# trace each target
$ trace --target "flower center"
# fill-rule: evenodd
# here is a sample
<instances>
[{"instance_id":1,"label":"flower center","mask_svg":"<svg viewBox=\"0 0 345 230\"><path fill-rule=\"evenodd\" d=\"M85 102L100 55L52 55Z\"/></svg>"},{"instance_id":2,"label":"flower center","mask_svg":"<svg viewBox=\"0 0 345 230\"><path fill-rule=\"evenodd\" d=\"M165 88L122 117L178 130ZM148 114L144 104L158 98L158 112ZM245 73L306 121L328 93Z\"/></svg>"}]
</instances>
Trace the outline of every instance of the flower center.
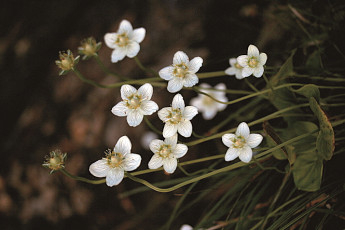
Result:
<instances>
[{"instance_id":1,"label":"flower center","mask_svg":"<svg viewBox=\"0 0 345 230\"><path fill-rule=\"evenodd\" d=\"M159 156L163 158L168 158L172 152L171 150L171 146L169 145L162 145L160 148L159 152L158 153Z\"/></svg>"},{"instance_id":2,"label":"flower center","mask_svg":"<svg viewBox=\"0 0 345 230\"><path fill-rule=\"evenodd\" d=\"M250 57L248 60L248 66L252 68L258 67L257 66L259 62L257 58L255 57Z\"/></svg>"},{"instance_id":3,"label":"flower center","mask_svg":"<svg viewBox=\"0 0 345 230\"><path fill-rule=\"evenodd\" d=\"M128 45L129 41L129 39L126 33L125 33L118 35L116 40L115 42L119 47L123 47Z\"/></svg>"},{"instance_id":4,"label":"flower center","mask_svg":"<svg viewBox=\"0 0 345 230\"><path fill-rule=\"evenodd\" d=\"M138 109L136 108L140 107L141 103L141 97L138 95L133 95L127 98L129 99L126 101L127 105L128 108L133 109Z\"/></svg>"},{"instance_id":5,"label":"flower center","mask_svg":"<svg viewBox=\"0 0 345 230\"><path fill-rule=\"evenodd\" d=\"M175 69L174 67L173 74L174 76L183 78L188 72L188 67L185 63L181 63L181 64L174 65Z\"/></svg>"},{"instance_id":6,"label":"flower center","mask_svg":"<svg viewBox=\"0 0 345 230\"><path fill-rule=\"evenodd\" d=\"M117 153L113 151L111 153L107 155L106 160L107 158L107 163L109 166L113 168L120 167L124 159L123 155L121 153Z\"/></svg>"},{"instance_id":7,"label":"flower center","mask_svg":"<svg viewBox=\"0 0 345 230\"><path fill-rule=\"evenodd\" d=\"M182 119L182 115L180 109L173 109L170 113L168 117L169 118L170 118L169 122L173 124L178 124Z\"/></svg>"},{"instance_id":8,"label":"flower center","mask_svg":"<svg viewBox=\"0 0 345 230\"><path fill-rule=\"evenodd\" d=\"M213 104L215 102L212 98L205 95L203 97L202 103L207 106L209 106ZM208 94L210 95L214 97L212 94Z\"/></svg>"},{"instance_id":9,"label":"flower center","mask_svg":"<svg viewBox=\"0 0 345 230\"><path fill-rule=\"evenodd\" d=\"M240 69L244 68L242 66L237 63L239 62L237 62L234 64L235 68Z\"/></svg>"},{"instance_id":10,"label":"flower center","mask_svg":"<svg viewBox=\"0 0 345 230\"><path fill-rule=\"evenodd\" d=\"M240 136L237 136L239 137L233 139L232 141L233 143L233 147L236 148L243 148L246 143L246 141L244 137Z\"/></svg>"}]
</instances>

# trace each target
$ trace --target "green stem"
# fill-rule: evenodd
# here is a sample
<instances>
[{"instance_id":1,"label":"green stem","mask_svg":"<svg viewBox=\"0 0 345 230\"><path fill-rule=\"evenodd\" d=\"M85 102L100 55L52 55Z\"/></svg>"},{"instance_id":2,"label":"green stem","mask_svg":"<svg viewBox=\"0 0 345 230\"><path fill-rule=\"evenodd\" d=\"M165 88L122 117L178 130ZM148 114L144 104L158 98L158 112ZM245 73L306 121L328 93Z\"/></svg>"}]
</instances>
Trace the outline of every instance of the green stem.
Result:
<instances>
[{"instance_id":1,"label":"green stem","mask_svg":"<svg viewBox=\"0 0 345 230\"><path fill-rule=\"evenodd\" d=\"M199 73L197 75L199 79L203 79L217 77L224 76L226 75L224 71L217 71L215 72Z\"/></svg>"},{"instance_id":2,"label":"green stem","mask_svg":"<svg viewBox=\"0 0 345 230\"><path fill-rule=\"evenodd\" d=\"M128 80L128 78L126 78L120 75L119 74L112 71L108 69L100 59L98 55L94 55L93 57L94 57L97 63L103 71L104 72L109 75L110 75L120 78L122 80Z\"/></svg>"},{"instance_id":3,"label":"green stem","mask_svg":"<svg viewBox=\"0 0 345 230\"><path fill-rule=\"evenodd\" d=\"M141 62L137 56L135 56L134 59L136 63L140 69L147 73L152 74L155 76L159 76L158 73L157 73L151 69L145 67Z\"/></svg>"},{"instance_id":4,"label":"green stem","mask_svg":"<svg viewBox=\"0 0 345 230\"><path fill-rule=\"evenodd\" d=\"M144 120L147 125L148 125L151 130L160 135L162 135L162 132L155 127L149 120L146 116L144 116Z\"/></svg>"},{"instance_id":5,"label":"green stem","mask_svg":"<svg viewBox=\"0 0 345 230\"><path fill-rule=\"evenodd\" d=\"M244 79L246 83L253 91L258 92L260 91L254 86L254 85L249 82L247 78Z\"/></svg>"},{"instance_id":6,"label":"green stem","mask_svg":"<svg viewBox=\"0 0 345 230\"><path fill-rule=\"evenodd\" d=\"M105 179L95 180L91 180L86 178L73 175L66 170L65 169L61 169L60 171L67 176L72 179L79 181L85 182L91 184L100 184L105 183Z\"/></svg>"}]
</instances>

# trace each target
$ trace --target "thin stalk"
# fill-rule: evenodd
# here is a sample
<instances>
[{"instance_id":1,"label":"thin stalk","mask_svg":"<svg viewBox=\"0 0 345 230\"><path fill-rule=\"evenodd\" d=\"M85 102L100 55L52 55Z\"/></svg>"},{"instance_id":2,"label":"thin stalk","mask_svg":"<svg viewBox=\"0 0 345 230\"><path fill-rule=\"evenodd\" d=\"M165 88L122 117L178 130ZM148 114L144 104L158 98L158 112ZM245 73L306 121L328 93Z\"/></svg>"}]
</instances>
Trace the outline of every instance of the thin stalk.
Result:
<instances>
[{"instance_id":1,"label":"thin stalk","mask_svg":"<svg viewBox=\"0 0 345 230\"><path fill-rule=\"evenodd\" d=\"M103 72L104 72L109 75L113 75L112 76L120 78L122 80L127 80L129 79L125 77L120 75L119 74L114 72L107 68L104 64L100 59L98 55L94 55L93 57L94 57L98 65L99 65Z\"/></svg>"},{"instance_id":2,"label":"thin stalk","mask_svg":"<svg viewBox=\"0 0 345 230\"><path fill-rule=\"evenodd\" d=\"M141 62L137 56L135 56L134 59L136 63L140 69L147 73L152 74L155 76L159 76L156 72L151 69L145 67Z\"/></svg>"},{"instance_id":3,"label":"thin stalk","mask_svg":"<svg viewBox=\"0 0 345 230\"><path fill-rule=\"evenodd\" d=\"M199 73L197 75L199 79L203 79L217 77L224 76L226 75L224 71L217 71L215 72Z\"/></svg>"},{"instance_id":4,"label":"thin stalk","mask_svg":"<svg viewBox=\"0 0 345 230\"><path fill-rule=\"evenodd\" d=\"M75 180L85 182L91 184L100 184L105 183L105 179L95 180L91 180L86 178L73 175L66 170L65 169L61 169L58 171L60 171L68 177Z\"/></svg>"},{"instance_id":5,"label":"thin stalk","mask_svg":"<svg viewBox=\"0 0 345 230\"><path fill-rule=\"evenodd\" d=\"M160 135L162 135L162 132L155 127L149 120L146 116L144 116L144 120L147 125L148 125L151 130Z\"/></svg>"}]
</instances>

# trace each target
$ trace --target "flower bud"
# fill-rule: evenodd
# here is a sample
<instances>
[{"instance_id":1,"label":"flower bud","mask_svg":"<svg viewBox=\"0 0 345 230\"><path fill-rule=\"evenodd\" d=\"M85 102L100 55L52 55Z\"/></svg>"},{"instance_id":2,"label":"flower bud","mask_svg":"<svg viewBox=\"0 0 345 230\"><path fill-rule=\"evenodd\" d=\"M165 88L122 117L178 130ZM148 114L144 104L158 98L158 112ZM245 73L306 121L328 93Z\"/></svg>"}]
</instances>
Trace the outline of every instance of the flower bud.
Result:
<instances>
[{"instance_id":1,"label":"flower bud","mask_svg":"<svg viewBox=\"0 0 345 230\"><path fill-rule=\"evenodd\" d=\"M77 56L78 57L74 58L73 53L69 50L66 51L68 52L60 52L59 55L60 60L56 60L55 62L57 66L61 69L61 73L60 71L59 75L64 75L75 67L75 65L79 62L79 58L81 57Z\"/></svg>"},{"instance_id":2,"label":"flower bud","mask_svg":"<svg viewBox=\"0 0 345 230\"><path fill-rule=\"evenodd\" d=\"M90 37L85 39L81 42L81 46L79 47L78 48L79 54L83 55L83 60L86 60L96 55L97 55L97 53L101 47L102 43L100 42L96 43L96 40L92 37Z\"/></svg>"},{"instance_id":3,"label":"flower bud","mask_svg":"<svg viewBox=\"0 0 345 230\"><path fill-rule=\"evenodd\" d=\"M58 171L64 168L65 166L65 162L67 155L67 153L63 153L59 150L55 150L50 152L49 156L46 156L45 159L44 163L41 165L47 168L51 169L51 173Z\"/></svg>"}]
</instances>

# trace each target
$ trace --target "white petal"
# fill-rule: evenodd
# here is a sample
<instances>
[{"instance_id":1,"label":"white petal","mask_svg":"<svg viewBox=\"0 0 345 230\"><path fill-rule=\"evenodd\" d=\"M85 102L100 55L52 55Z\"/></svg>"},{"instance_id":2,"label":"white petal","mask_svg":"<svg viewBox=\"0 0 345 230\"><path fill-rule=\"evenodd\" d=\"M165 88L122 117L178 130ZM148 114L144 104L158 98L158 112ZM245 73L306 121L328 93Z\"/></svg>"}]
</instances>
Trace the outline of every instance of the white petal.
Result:
<instances>
[{"instance_id":1,"label":"white petal","mask_svg":"<svg viewBox=\"0 0 345 230\"><path fill-rule=\"evenodd\" d=\"M119 27L118 32L120 34L125 33L127 34L133 31L133 30L132 26L130 22L126 20L122 20Z\"/></svg>"},{"instance_id":2,"label":"white petal","mask_svg":"<svg viewBox=\"0 0 345 230\"><path fill-rule=\"evenodd\" d=\"M235 75L237 71L237 68L233 67L230 67L226 69L225 72L227 75Z\"/></svg>"},{"instance_id":3,"label":"white petal","mask_svg":"<svg viewBox=\"0 0 345 230\"><path fill-rule=\"evenodd\" d=\"M189 71L193 73L194 73L198 72L201 66L202 66L203 60L201 57L196 57L192 59L189 63Z\"/></svg>"},{"instance_id":4,"label":"white petal","mask_svg":"<svg viewBox=\"0 0 345 230\"><path fill-rule=\"evenodd\" d=\"M113 107L111 111L114 115L122 117L123 116L127 116L128 112L128 107L127 107L125 102L123 101L122 101L118 103Z\"/></svg>"},{"instance_id":5,"label":"white petal","mask_svg":"<svg viewBox=\"0 0 345 230\"><path fill-rule=\"evenodd\" d=\"M205 110L202 114L204 119L206 120L210 120L214 118L216 116L217 112L217 110L211 109L205 109Z\"/></svg>"},{"instance_id":6,"label":"white petal","mask_svg":"<svg viewBox=\"0 0 345 230\"><path fill-rule=\"evenodd\" d=\"M229 61L230 66L234 66L237 62L237 58L230 58Z\"/></svg>"},{"instance_id":7,"label":"white petal","mask_svg":"<svg viewBox=\"0 0 345 230\"><path fill-rule=\"evenodd\" d=\"M129 125L129 126L134 127L138 126L142 121L143 120L143 116L144 116L139 109L135 109L137 110L129 110L128 113L127 117L127 121Z\"/></svg>"},{"instance_id":8,"label":"white petal","mask_svg":"<svg viewBox=\"0 0 345 230\"><path fill-rule=\"evenodd\" d=\"M175 53L173 59L173 64L174 64L177 65L175 64L187 63L189 62L189 58L188 57L184 52L180 51L179 51Z\"/></svg>"},{"instance_id":9,"label":"white petal","mask_svg":"<svg viewBox=\"0 0 345 230\"><path fill-rule=\"evenodd\" d=\"M114 148L114 152L121 153L123 155L127 154L131 152L131 149L132 145L128 137L126 136L122 136L117 142Z\"/></svg>"},{"instance_id":10,"label":"white petal","mask_svg":"<svg viewBox=\"0 0 345 230\"><path fill-rule=\"evenodd\" d=\"M127 46L126 47L126 53L129 58L132 58L136 56L140 50L140 45L136 42L132 41L134 42L129 42Z\"/></svg>"},{"instance_id":11,"label":"white petal","mask_svg":"<svg viewBox=\"0 0 345 230\"><path fill-rule=\"evenodd\" d=\"M163 122L167 122L170 118L167 117L170 115L171 111L172 108L170 107L165 107L158 111L158 116Z\"/></svg>"},{"instance_id":12,"label":"white petal","mask_svg":"<svg viewBox=\"0 0 345 230\"><path fill-rule=\"evenodd\" d=\"M180 91L182 89L183 85L183 79L175 77L171 79L168 83L167 89L170 93L174 93Z\"/></svg>"},{"instance_id":13,"label":"white petal","mask_svg":"<svg viewBox=\"0 0 345 230\"><path fill-rule=\"evenodd\" d=\"M253 74L254 76L258 78L262 76L264 71L264 70L263 66L258 66L258 67L254 69Z\"/></svg>"},{"instance_id":14,"label":"white petal","mask_svg":"<svg viewBox=\"0 0 345 230\"><path fill-rule=\"evenodd\" d=\"M193 230L193 227L189 225L185 224L181 226L180 230Z\"/></svg>"},{"instance_id":15,"label":"white petal","mask_svg":"<svg viewBox=\"0 0 345 230\"><path fill-rule=\"evenodd\" d=\"M132 171L139 167L139 166L141 162L141 156L138 154L132 153L128 153L130 154L126 154L125 159L123 162L123 167L125 171Z\"/></svg>"},{"instance_id":16,"label":"white petal","mask_svg":"<svg viewBox=\"0 0 345 230\"><path fill-rule=\"evenodd\" d=\"M120 90L121 96L121 97L124 101L125 100L132 96L132 95L137 93L136 87L135 89L133 86L126 84L124 86L123 84Z\"/></svg>"},{"instance_id":17,"label":"white petal","mask_svg":"<svg viewBox=\"0 0 345 230\"><path fill-rule=\"evenodd\" d=\"M236 73L235 77L237 78L235 79L243 79L244 78L242 74L242 70L238 70Z\"/></svg>"},{"instance_id":18,"label":"white petal","mask_svg":"<svg viewBox=\"0 0 345 230\"><path fill-rule=\"evenodd\" d=\"M203 104L203 95L198 95L200 96L191 99L190 102L191 105L198 108L199 111L203 109L204 105Z\"/></svg>"},{"instance_id":19,"label":"white petal","mask_svg":"<svg viewBox=\"0 0 345 230\"><path fill-rule=\"evenodd\" d=\"M163 130L163 137L165 138L173 136L177 131L177 125L171 124L169 122L165 124Z\"/></svg>"},{"instance_id":20,"label":"white petal","mask_svg":"<svg viewBox=\"0 0 345 230\"><path fill-rule=\"evenodd\" d=\"M197 76L198 75L192 74L188 74L184 77L184 81L183 85L186 87L191 87L195 85L199 82L199 80Z\"/></svg>"},{"instance_id":21,"label":"white petal","mask_svg":"<svg viewBox=\"0 0 345 230\"><path fill-rule=\"evenodd\" d=\"M259 57L259 51L257 47L253 45L249 45L248 50L248 56L253 57Z\"/></svg>"},{"instance_id":22,"label":"white petal","mask_svg":"<svg viewBox=\"0 0 345 230\"><path fill-rule=\"evenodd\" d=\"M259 134L250 134L248 139L246 141L247 145L248 144L250 148L254 148L258 146L262 141L263 140L263 136Z\"/></svg>"},{"instance_id":23,"label":"white petal","mask_svg":"<svg viewBox=\"0 0 345 230\"><path fill-rule=\"evenodd\" d=\"M267 60L267 55L265 53L261 53L260 55L260 59L259 57L260 61L259 59L260 65L265 65Z\"/></svg>"},{"instance_id":24,"label":"white petal","mask_svg":"<svg viewBox=\"0 0 345 230\"><path fill-rule=\"evenodd\" d=\"M215 87L215 89L221 90L225 90L226 89L226 85L223 83L218 83ZM223 92L222 92L222 93L226 94Z\"/></svg>"},{"instance_id":25,"label":"white petal","mask_svg":"<svg viewBox=\"0 0 345 230\"><path fill-rule=\"evenodd\" d=\"M185 121L181 121L178 125L177 127L178 133L179 133L183 136L186 137L190 137L192 133L192 125L190 121L188 120L183 120Z\"/></svg>"},{"instance_id":26,"label":"white petal","mask_svg":"<svg viewBox=\"0 0 345 230\"><path fill-rule=\"evenodd\" d=\"M244 67L242 70L242 77L244 78L250 76L254 71L254 69L249 67Z\"/></svg>"},{"instance_id":27,"label":"white petal","mask_svg":"<svg viewBox=\"0 0 345 230\"><path fill-rule=\"evenodd\" d=\"M151 84L147 83L143 85L138 89L137 93L141 96L143 100L150 100L153 94L153 88Z\"/></svg>"},{"instance_id":28,"label":"white petal","mask_svg":"<svg viewBox=\"0 0 345 230\"><path fill-rule=\"evenodd\" d=\"M177 143L177 141L178 137L176 132L173 136L166 138L165 137L164 143L173 146L171 147L175 147Z\"/></svg>"},{"instance_id":29,"label":"white petal","mask_svg":"<svg viewBox=\"0 0 345 230\"><path fill-rule=\"evenodd\" d=\"M198 114L198 109L196 107L192 106L188 106L184 108L183 113L183 117L188 120L191 120L194 116Z\"/></svg>"},{"instance_id":30,"label":"white petal","mask_svg":"<svg viewBox=\"0 0 345 230\"><path fill-rule=\"evenodd\" d=\"M162 158L155 154L156 155L153 155L148 164L149 169L156 169L162 166L163 165L163 161Z\"/></svg>"},{"instance_id":31,"label":"white petal","mask_svg":"<svg viewBox=\"0 0 345 230\"><path fill-rule=\"evenodd\" d=\"M235 159L239 156L239 151L237 149L230 147L227 151L225 155L225 161L231 161Z\"/></svg>"},{"instance_id":32,"label":"white petal","mask_svg":"<svg viewBox=\"0 0 345 230\"><path fill-rule=\"evenodd\" d=\"M133 29L135 30L131 33L130 38L132 40L138 43L141 43L145 37L146 31L144 28L136 28L138 29Z\"/></svg>"},{"instance_id":33,"label":"white petal","mask_svg":"<svg viewBox=\"0 0 345 230\"><path fill-rule=\"evenodd\" d=\"M167 67L166 67L162 69L159 71L159 75L162 79L166 80L170 80L175 76L173 75L174 67L170 66L169 66Z\"/></svg>"},{"instance_id":34,"label":"white petal","mask_svg":"<svg viewBox=\"0 0 345 230\"><path fill-rule=\"evenodd\" d=\"M157 111L158 110L158 106L155 102L151 101L142 101L141 104L140 108L141 108L143 115L150 115Z\"/></svg>"},{"instance_id":35,"label":"white petal","mask_svg":"<svg viewBox=\"0 0 345 230\"><path fill-rule=\"evenodd\" d=\"M239 159L243 162L247 163L251 161L252 157L252 150L249 146L245 146L245 147L238 151L240 152L239 155Z\"/></svg>"},{"instance_id":36,"label":"white petal","mask_svg":"<svg viewBox=\"0 0 345 230\"><path fill-rule=\"evenodd\" d=\"M182 157L187 153L188 149L188 147L186 145L182 144L177 144L173 151L173 155L177 158L181 158Z\"/></svg>"},{"instance_id":37,"label":"white petal","mask_svg":"<svg viewBox=\"0 0 345 230\"><path fill-rule=\"evenodd\" d=\"M124 171L121 169L116 168L109 170L109 171L106 177L106 184L110 187L115 186L113 185L118 185L123 179L124 175Z\"/></svg>"},{"instance_id":38,"label":"white petal","mask_svg":"<svg viewBox=\"0 0 345 230\"><path fill-rule=\"evenodd\" d=\"M166 158L163 163L163 167L166 172L171 174L172 173L176 170L177 166L177 162L176 158Z\"/></svg>"},{"instance_id":39,"label":"white petal","mask_svg":"<svg viewBox=\"0 0 345 230\"><path fill-rule=\"evenodd\" d=\"M115 63L123 59L124 59L124 58L126 55L126 49L117 47L115 50L113 50L111 57L111 62L114 63Z\"/></svg>"},{"instance_id":40,"label":"white petal","mask_svg":"<svg viewBox=\"0 0 345 230\"><path fill-rule=\"evenodd\" d=\"M91 164L89 168L90 173L94 176L99 177L105 177L107 174L109 170L109 167L107 163L107 160L103 159L101 159Z\"/></svg>"},{"instance_id":41,"label":"white petal","mask_svg":"<svg viewBox=\"0 0 345 230\"><path fill-rule=\"evenodd\" d=\"M183 98L181 94L176 94L173 99L172 104L172 108L175 109L179 108L179 109L183 110L185 108L185 104Z\"/></svg>"},{"instance_id":42,"label":"white petal","mask_svg":"<svg viewBox=\"0 0 345 230\"><path fill-rule=\"evenodd\" d=\"M149 146L150 144L153 140L158 138L158 135L156 133L149 131L145 132L144 135L142 135L141 140L141 142L140 140L142 147L146 148L144 149L149 149Z\"/></svg>"},{"instance_id":43,"label":"white petal","mask_svg":"<svg viewBox=\"0 0 345 230\"><path fill-rule=\"evenodd\" d=\"M105 43L109 48L114 49L117 47L118 47L115 42L117 38L118 34L117 36L117 33L107 33L106 35L105 33L104 39Z\"/></svg>"},{"instance_id":44,"label":"white petal","mask_svg":"<svg viewBox=\"0 0 345 230\"><path fill-rule=\"evenodd\" d=\"M241 55L237 58L237 62L240 66L244 67L248 66L248 56L246 55Z\"/></svg>"},{"instance_id":45,"label":"white petal","mask_svg":"<svg viewBox=\"0 0 345 230\"><path fill-rule=\"evenodd\" d=\"M248 123L242 122L238 127L236 131L236 135L238 136L242 136L243 137L247 140L249 138L250 132L249 128L247 124Z\"/></svg>"},{"instance_id":46,"label":"white petal","mask_svg":"<svg viewBox=\"0 0 345 230\"><path fill-rule=\"evenodd\" d=\"M153 139L155 140L152 140L149 146L150 150L154 153L156 153L160 150L161 146L165 144L164 141L157 139Z\"/></svg>"},{"instance_id":47,"label":"white petal","mask_svg":"<svg viewBox=\"0 0 345 230\"><path fill-rule=\"evenodd\" d=\"M222 141L225 146L230 147L233 145L233 141L232 140L237 137L235 136L237 135L233 134L229 133L231 134L224 134L222 137Z\"/></svg>"}]
</instances>

